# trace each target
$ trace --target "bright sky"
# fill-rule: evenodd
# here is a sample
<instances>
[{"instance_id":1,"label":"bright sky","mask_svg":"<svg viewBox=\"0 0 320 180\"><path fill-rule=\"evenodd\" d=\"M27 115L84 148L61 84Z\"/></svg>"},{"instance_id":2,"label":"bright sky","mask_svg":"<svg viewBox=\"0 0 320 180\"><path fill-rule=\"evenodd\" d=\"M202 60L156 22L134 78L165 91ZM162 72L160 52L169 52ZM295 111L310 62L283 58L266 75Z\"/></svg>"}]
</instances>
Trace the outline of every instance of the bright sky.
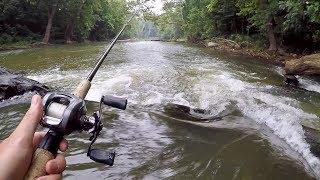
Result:
<instances>
[{"instance_id":1,"label":"bright sky","mask_svg":"<svg viewBox=\"0 0 320 180\"><path fill-rule=\"evenodd\" d=\"M150 7L154 7L152 9L155 13L159 15L160 14L164 11L162 11L163 4L162 0L155 0L155 2L151 2L147 3Z\"/></svg>"},{"instance_id":2,"label":"bright sky","mask_svg":"<svg viewBox=\"0 0 320 180\"><path fill-rule=\"evenodd\" d=\"M151 0L146 2L145 1L144 5L150 8L151 8L152 11L158 15L162 14L163 12L162 7L163 9L163 3L164 5L163 1L165 0ZM127 0L129 2L134 0Z\"/></svg>"}]
</instances>

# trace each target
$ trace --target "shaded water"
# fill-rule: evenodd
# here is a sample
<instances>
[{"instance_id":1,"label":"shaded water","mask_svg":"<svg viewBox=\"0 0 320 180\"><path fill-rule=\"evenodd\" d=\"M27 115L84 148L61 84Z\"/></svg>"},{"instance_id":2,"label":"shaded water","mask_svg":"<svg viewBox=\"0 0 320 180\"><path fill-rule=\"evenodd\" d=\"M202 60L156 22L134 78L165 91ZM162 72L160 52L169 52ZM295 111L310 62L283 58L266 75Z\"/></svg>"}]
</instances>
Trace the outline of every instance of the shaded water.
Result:
<instances>
[{"instance_id":1,"label":"shaded water","mask_svg":"<svg viewBox=\"0 0 320 180\"><path fill-rule=\"evenodd\" d=\"M89 144L88 135L78 134L69 136L70 147L66 155L68 166L64 176L69 179L182 179L311 179L320 172L320 161L312 154L305 138L301 124L315 128L319 128L320 106L320 84L310 79L302 79L303 87L312 91L284 87L280 68L253 59L234 57L216 53L203 49L175 44L156 42L128 42L117 44L93 81L93 83L86 100L97 101L103 93L129 98L129 108L125 111L104 108L104 128L98 141L98 146L117 153L114 167L107 167L93 162L85 156ZM12 51L0 54L0 65L15 70L23 71L31 78L63 91L71 92L80 80L89 73L99 54L105 46L104 44L57 46L19 51ZM26 109L29 95L25 95L21 100L6 101L7 106L0 108L1 126L0 139L7 137L19 121ZM179 114L179 110L168 105L173 103L206 110L204 114L193 113L196 117L225 116L218 121L190 122ZM87 102L88 110L91 112L97 109L97 103Z\"/></svg>"}]
</instances>

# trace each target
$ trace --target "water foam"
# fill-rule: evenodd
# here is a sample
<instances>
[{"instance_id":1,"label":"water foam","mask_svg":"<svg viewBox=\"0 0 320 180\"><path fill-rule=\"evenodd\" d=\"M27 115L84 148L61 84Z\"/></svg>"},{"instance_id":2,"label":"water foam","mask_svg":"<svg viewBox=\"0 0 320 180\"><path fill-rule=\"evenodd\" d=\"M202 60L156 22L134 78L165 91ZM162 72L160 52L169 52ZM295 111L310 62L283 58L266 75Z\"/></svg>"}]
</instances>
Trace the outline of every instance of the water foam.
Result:
<instances>
[{"instance_id":1,"label":"water foam","mask_svg":"<svg viewBox=\"0 0 320 180\"><path fill-rule=\"evenodd\" d=\"M302 77L299 77L299 82L302 87L302 88L307 89L307 90L316 92L320 93L320 83L316 81Z\"/></svg>"},{"instance_id":2,"label":"water foam","mask_svg":"<svg viewBox=\"0 0 320 180\"><path fill-rule=\"evenodd\" d=\"M300 87L301 87L307 90L316 92L320 93L320 83L314 80L310 79L300 76L295 76L298 78ZM282 76L283 76L284 72L284 70L280 67L275 68L276 72Z\"/></svg>"},{"instance_id":3,"label":"water foam","mask_svg":"<svg viewBox=\"0 0 320 180\"><path fill-rule=\"evenodd\" d=\"M314 119L318 118L314 115L306 113L300 109L298 102L287 97L283 97L261 92L257 86L240 80L235 78L229 73L224 72L219 75L214 75L199 82L199 84L195 86L195 90L200 96L199 102L202 102L202 108L210 108L215 107L214 111L220 111L225 109L227 104L232 101L237 103L237 105L244 115L254 120L258 123L267 125L277 136L285 140L288 145L293 149L301 154L311 167L314 172L320 177L320 160L311 153L309 144L305 140L304 132L300 123L301 119Z\"/></svg>"}]
</instances>

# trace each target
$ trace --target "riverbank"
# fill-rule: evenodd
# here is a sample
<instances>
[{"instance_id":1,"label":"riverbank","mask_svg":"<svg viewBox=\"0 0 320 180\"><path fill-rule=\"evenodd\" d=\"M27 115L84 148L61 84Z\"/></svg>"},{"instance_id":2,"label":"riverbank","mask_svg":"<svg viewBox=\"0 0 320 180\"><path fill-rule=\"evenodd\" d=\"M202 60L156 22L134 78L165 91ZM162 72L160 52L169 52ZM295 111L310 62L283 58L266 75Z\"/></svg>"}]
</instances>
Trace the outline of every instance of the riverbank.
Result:
<instances>
[{"instance_id":1,"label":"riverbank","mask_svg":"<svg viewBox=\"0 0 320 180\"><path fill-rule=\"evenodd\" d=\"M16 50L27 49L40 47L53 45L68 44L72 44L77 42L66 43L62 42L55 42L51 44L51 43L46 44L40 41L36 42L32 41L20 41L18 42L6 44L0 44L0 52L3 51Z\"/></svg>"},{"instance_id":2,"label":"riverbank","mask_svg":"<svg viewBox=\"0 0 320 180\"><path fill-rule=\"evenodd\" d=\"M46 44L42 42L19 42L11 44L1 44L0 47L0 52L3 51L15 50L26 49L36 48L40 47L56 45L63 45L80 44L91 44L101 42L105 42L103 41L92 41L86 40L82 42L80 42L72 41L68 43L66 43L62 41L55 42ZM118 42L133 42L138 41L138 40L134 38L132 39L119 39ZM112 39L108 39L110 40L106 40L107 42Z\"/></svg>"},{"instance_id":3,"label":"riverbank","mask_svg":"<svg viewBox=\"0 0 320 180\"><path fill-rule=\"evenodd\" d=\"M193 45L196 45L210 49L224 53L229 53L233 55L245 56L252 57L266 61L272 64L277 65L284 67L287 60L298 58L303 56L292 53L287 53L282 50L278 51L269 51L261 47L257 48L257 46L253 47L248 47L242 42L237 42L229 39L221 38L213 38L213 39L201 41L199 42L192 42L188 41L185 39L179 39L172 41L164 41L167 42L176 42L185 43Z\"/></svg>"},{"instance_id":4,"label":"riverbank","mask_svg":"<svg viewBox=\"0 0 320 180\"><path fill-rule=\"evenodd\" d=\"M221 38L213 38L215 39L204 41L203 44L204 46L215 50L233 54L237 55L248 56L260 59L266 60L271 63L274 64L283 66L285 65L285 61L289 59L297 58L299 56L296 54L290 53L286 53L282 50L278 51L270 51L260 48L252 48L244 46L243 46L241 42L237 42L232 40Z\"/></svg>"},{"instance_id":5,"label":"riverbank","mask_svg":"<svg viewBox=\"0 0 320 180\"><path fill-rule=\"evenodd\" d=\"M256 43L252 42L244 41L235 41L230 39L220 38L211 38L213 39L196 42L190 42L185 39L179 39L172 41L174 42L191 44L192 45L196 45L220 52L234 55L239 56L251 57L262 60L267 63L283 67L283 72L286 78L286 82L291 84L298 85L298 81L295 75L302 75L320 77L320 53L315 53L310 55L290 53L285 52L282 48L277 51L270 51L263 47L262 48L261 42Z\"/></svg>"},{"instance_id":6,"label":"riverbank","mask_svg":"<svg viewBox=\"0 0 320 180\"><path fill-rule=\"evenodd\" d=\"M31 48L31 43L23 42L16 42L18 43L6 44L1 44L0 47L0 51L16 50L22 49L26 49Z\"/></svg>"}]
</instances>

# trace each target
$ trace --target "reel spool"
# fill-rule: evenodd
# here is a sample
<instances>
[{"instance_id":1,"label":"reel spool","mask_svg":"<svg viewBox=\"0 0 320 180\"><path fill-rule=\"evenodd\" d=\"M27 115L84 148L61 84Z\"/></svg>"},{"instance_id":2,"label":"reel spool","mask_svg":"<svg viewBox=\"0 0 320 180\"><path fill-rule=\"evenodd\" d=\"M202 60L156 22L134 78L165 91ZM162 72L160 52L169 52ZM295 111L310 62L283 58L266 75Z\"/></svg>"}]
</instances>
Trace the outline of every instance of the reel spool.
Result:
<instances>
[{"instance_id":1,"label":"reel spool","mask_svg":"<svg viewBox=\"0 0 320 180\"><path fill-rule=\"evenodd\" d=\"M63 135L67 135L75 131L82 131L83 129L84 120L86 113L86 109L84 100L76 96L69 94L63 93L53 92L45 95L43 99L43 105L44 115L40 125Z\"/></svg>"}]
</instances>

